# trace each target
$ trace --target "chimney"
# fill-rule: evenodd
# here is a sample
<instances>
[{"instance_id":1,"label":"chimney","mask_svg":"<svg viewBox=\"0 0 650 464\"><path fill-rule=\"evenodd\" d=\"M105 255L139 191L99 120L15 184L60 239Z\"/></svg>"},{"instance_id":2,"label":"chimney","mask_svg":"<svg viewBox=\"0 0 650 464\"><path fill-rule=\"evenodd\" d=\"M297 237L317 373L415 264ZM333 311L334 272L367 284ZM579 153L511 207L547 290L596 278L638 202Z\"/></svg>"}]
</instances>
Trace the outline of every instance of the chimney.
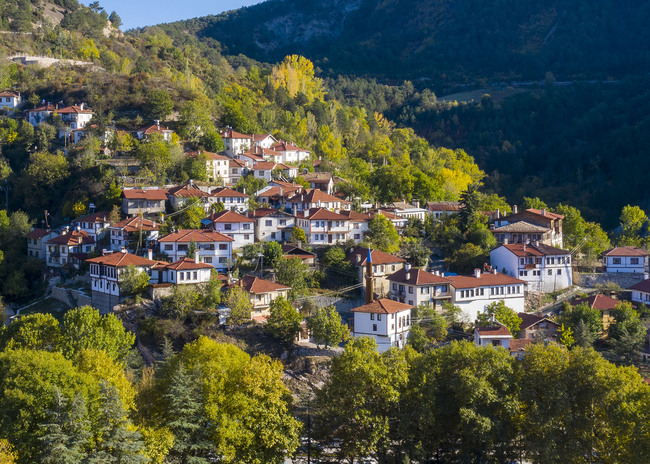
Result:
<instances>
[{"instance_id":1,"label":"chimney","mask_svg":"<svg viewBox=\"0 0 650 464\"><path fill-rule=\"evenodd\" d=\"M536 240L535 242L535 246L538 247L539 247L539 240Z\"/></svg>"},{"instance_id":2,"label":"chimney","mask_svg":"<svg viewBox=\"0 0 650 464\"><path fill-rule=\"evenodd\" d=\"M527 250L526 244L524 242L523 247L523 251L526 252Z\"/></svg>"},{"instance_id":3,"label":"chimney","mask_svg":"<svg viewBox=\"0 0 650 464\"><path fill-rule=\"evenodd\" d=\"M513 214L518 214L518 207L515 203L515 205L513 205Z\"/></svg>"},{"instance_id":4,"label":"chimney","mask_svg":"<svg viewBox=\"0 0 650 464\"><path fill-rule=\"evenodd\" d=\"M279 194L281 198L283 194L283 189L281 186L279 189Z\"/></svg>"},{"instance_id":5,"label":"chimney","mask_svg":"<svg viewBox=\"0 0 650 464\"><path fill-rule=\"evenodd\" d=\"M497 274L497 270L495 267L493 270L493 274L496 275Z\"/></svg>"},{"instance_id":6,"label":"chimney","mask_svg":"<svg viewBox=\"0 0 650 464\"><path fill-rule=\"evenodd\" d=\"M199 257L199 251L198 249L194 251L194 262L198 264L200 262Z\"/></svg>"},{"instance_id":7,"label":"chimney","mask_svg":"<svg viewBox=\"0 0 650 464\"><path fill-rule=\"evenodd\" d=\"M153 251L150 247L147 251L147 257L149 260L153 260Z\"/></svg>"},{"instance_id":8,"label":"chimney","mask_svg":"<svg viewBox=\"0 0 650 464\"><path fill-rule=\"evenodd\" d=\"M496 322L495 313L491 313L490 318L490 327L493 327Z\"/></svg>"},{"instance_id":9,"label":"chimney","mask_svg":"<svg viewBox=\"0 0 650 464\"><path fill-rule=\"evenodd\" d=\"M405 265L405 267L404 267L407 272L410 271L411 267L411 264L407 262Z\"/></svg>"},{"instance_id":10,"label":"chimney","mask_svg":"<svg viewBox=\"0 0 650 464\"><path fill-rule=\"evenodd\" d=\"M541 310L537 312L537 316L539 317L543 317L543 314Z\"/></svg>"},{"instance_id":11,"label":"chimney","mask_svg":"<svg viewBox=\"0 0 650 464\"><path fill-rule=\"evenodd\" d=\"M474 277L478 279L479 277L480 279L481 274L481 270L477 268L474 271Z\"/></svg>"},{"instance_id":12,"label":"chimney","mask_svg":"<svg viewBox=\"0 0 650 464\"><path fill-rule=\"evenodd\" d=\"M361 262L361 256L360 254L356 254L356 262L357 264Z\"/></svg>"},{"instance_id":13,"label":"chimney","mask_svg":"<svg viewBox=\"0 0 650 464\"><path fill-rule=\"evenodd\" d=\"M496 218L499 219L501 217L500 210L501 209L497 209L496 212Z\"/></svg>"},{"instance_id":14,"label":"chimney","mask_svg":"<svg viewBox=\"0 0 650 464\"><path fill-rule=\"evenodd\" d=\"M80 110L82 110L83 112L85 104L83 103L81 103L80 106Z\"/></svg>"},{"instance_id":15,"label":"chimney","mask_svg":"<svg viewBox=\"0 0 650 464\"><path fill-rule=\"evenodd\" d=\"M507 237L505 238L504 239L504 245L507 245L509 241Z\"/></svg>"},{"instance_id":16,"label":"chimney","mask_svg":"<svg viewBox=\"0 0 650 464\"><path fill-rule=\"evenodd\" d=\"M439 276L440 276L440 272L439 270L435 270L434 273L434 275Z\"/></svg>"},{"instance_id":17,"label":"chimney","mask_svg":"<svg viewBox=\"0 0 650 464\"><path fill-rule=\"evenodd\" d=\"M155 123L157 127L157 129L160 129L160 122L159 120L155 120Z\"/></svg>"},{"instance_id":18,"label":"chimney","mask_svg":"<svg viewBox=\"0 0 650 464\"><path fill-rule=\"evenodd\" d=\"M107 249L102 249L102 256L104 256L108 254L109 254Z\"/></svg>"},{"instance_id":19,"label":"chimney","mask_svg":"<svg viewBox=\"0 0 650 464\"><path fill-rule=\"evenodd\" d=\"M126 254L127 252L126 248L125 247L121 247L120 252Z\"/></svg>"},{"instance_id":20,"label":"chimney","mask_svg":"<svg viewBox=\"0 0 650 464\"><path fill-rule=\"evenodd\" d=\"M542 216L546 216L546 208L542 208L541 211Z\"/></svg>"}]
</instances>

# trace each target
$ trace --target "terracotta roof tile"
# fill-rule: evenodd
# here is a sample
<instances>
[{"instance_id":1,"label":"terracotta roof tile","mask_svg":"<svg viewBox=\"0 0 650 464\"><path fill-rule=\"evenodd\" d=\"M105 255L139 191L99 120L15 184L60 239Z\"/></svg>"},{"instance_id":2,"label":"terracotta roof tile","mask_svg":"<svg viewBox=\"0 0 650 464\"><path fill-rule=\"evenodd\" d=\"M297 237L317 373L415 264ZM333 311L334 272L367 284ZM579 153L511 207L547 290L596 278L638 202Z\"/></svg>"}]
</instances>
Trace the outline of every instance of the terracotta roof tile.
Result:
<instances>
[{"instance_id":1,"label":"terracotta roof tile","mask_svg":"<svg viewBox=\"0 0 650 464\"><path fill-rule=\"evenodd\" d=\"M123 230L127 232L133 232L141 230L146 231L150 231L159 230L159 224L151 220L142 218L138 216L128 218L124 219L110 226L111 229L119 229Z\"/></svg>"},{"instance_id":2,"label":"terracotta roof tile","mask_svg":"<svg viewBox=\"0 0 650 464\"><path fill-rule=\"evenodd\" d=\"M80 106L74 105L72 106L66 107L59 109L56 110L57 113L62 114L91 114L93 113L90 109L86 108L82 109Z\"/></svg>"},{"instance_id":3,"label":"terracotta roof tile","mask_svg":"<svg viewBox=\"0 0 650 464\"><path fill-rule=\"evenodd\" d=\"M106 211L99 212L88 214L79 218L74 221L76 223L82 222L103 223L108 223L108 219L110 215L110 212Z\"/></svg>"},{"instance_id":4,"label":"terracotta roof tile","mask_svg":"<svg viewBox=\"0 0 650 464\"><path fill-rule=\"evenodd\" d=\"M240 286L249 293L254 294L260 294L280 291L291 290L291 287L257 277L257 276L248 275L243 277L240 281L230 286Z\"/></svg>"},{"instance_id":5,"label":"terracotta roof tile","mask_svg":"<svg viewBox=\"0 0 650 464\"><path fill-rule=\"evenodd\" d=\"M199 230L195 229L186 229L166 235L158 240L160 242L191 242L192 240L197 243L226 242L232 242L234 239L223 234L211 230L203 229Z\"/></svg>"},{"instance_id":6,"label":"terracotta roof tile","mask_svg":"<svg viewBox=\"0 0 650 464\"><path fill-rule=\"evenodd\" d=\"M49 229L35 228L29 232L25 235L26 238L33 239L38 239L42 238L50 233L52 231Z\"/></svg>"},{"instance_id":7,"label":"terracotta roof tile","mask_svg":"<svg viewBox=\"0 0 650 464\"><path fill-rule=\"evenodd\" d=\"M597 309L601 311L615 309L616 306L621 303L621 301L602 294L598 294L596 295L592 295L586 298L574 299L571 303L573 307L579 304L584 303L588 304L592 308Z\"/></svg>"},{"instance_id":8,"label":"terracotta roof tile","mask_svg":"<svg viewBox=\"0 0 650 464\"><path fill-rule=\"evenodd\" d=\"M328 194L319 189L308 189L304 193L300 193L289 199L289 202L294 203L307 203L328 202L338 202L342 204L349 202L344 201L337 197Z\"/></svg>"},{"instance_id":9,"label":"terracotta roof tile","mask_svg":"<svg viewBox=\"0 0 650 464\"><path fill-rule=\"evenodd\" d=\"M225 210L218 213L213 213L206 219L213 223L233 223L250 222L254 222L254 220L250 218L234 212L229 210Z\"/></svg>"},{"instance_id":10,"label":"terracotta roof tile","mask_svg":"<svg viewBox=\"0 0 650 464\"><path fill-rule=\"evenodd\" d=\"M227 187L221 187L210 191L210 195L214 197L234 197L247 198L250 196L246 194Z\"/></svg>"},{"instance_id":11,"label":"terracotta roof tile","mask_svg":"<svg viewBox=\"0 0 650 464\"><path fill-rule=\"evenodd\" d=\"M539 243L539 245L529 244L509 244L501 245L510 251L515 255L519 257L534 256L546 256L565 255L569 255L570 251L565 250Z\"/></svg>"},{"instance_id":12,"label":"terracotta roof tile","mask_svg":"<svg viewBox=\"0 0 650 464\"><path fill-rule=\"evenodd\" d=\"M650 293L650 279L646 279L630 287L630 290L635 290L643 292Z\"/></svg>"},{"instance_id":13,"label":"terracotta roof tile","mask_svg":"<svg viewBox=\"0 0 650 464\"><path fill-rule=\"evenodd\" d=\"M214 268L209 264L201 262L197 263L191 258L185 257L166 265L165 268L172 270L188 270L209 269Z\"/></svg>"},{"instance_id":14,"label":"terracotta roof tile","mask_svg":"<svg viewBox=\"0 0 650 464\"><path fill-rule=\"evenodd\" d=\"M209 194L191 185L187 184L186 185L174 187L168 190L168 196L175 196L181 198L191 198L193 197L198 198L202 198L209 197Z\"/></svg>"},{"instance_id":15,"label":"terracotta roof tile","mask_svg":"<svg viewBox=\"0 0 650 464\"><path fill-rule=\"evenodd\" d=\"M227 160L231 159L227 157L219 154L205 151L188 151L184 153L184 157L192 158L202 154L206 155L209 159L216 160Z\"/></svg>"},{"instance_id":16,"label":"terracotta roof tile","mask_svg":"<svg viewBox=\"0 0 650 464\"><path fill-rule=\"evenodd\" d=\"M647 251L637 247L631 246L625 246L621 247L616 247L608 250L603 253L603 256L618 256L639 257L643 257L649 255Z\"/></svg>"},{"instance_id":17,"label":"terracotta roof tile","mask_svg":"<svg viewBox=\"0 0 650 464\"><path fill-rule=\"evenodd\" d=\"M246 139L250 141L251 137L251 136L237 132L231 129L219 133L222 138Z\"/></svg>"},{"instance_id":18,"label":"terracotta roof tile","mask_svg":"<svg viewBox=\"0 0 650 464\"><path fill-rule=\"evenodd\" d=\"M380 299L356 308L351 309L352 312L357 312L381 314L391 314L412 309L414 305L410 305L387 299Z\"/></svg>"},{"instance_id":19,"label":"terracotta roof tile","mask_svg":"<svg viewBox=\"0 0 650 464\"><path fill-rule=\"evenodd\" d=\"M479 334L480 336L497 337L512 337L508 329L504 326L500 325L497 325L493 327L476 327L475 329Z\"/></svg>"},{"instance_id":20,"label":"terracotta roof tile","mask_svg":"<svg viewBox=\"0 0 650 464\"><path fill-rule=\"evenodd\" d=\"M127 199L159 200L157 201L167 200L167 190L163 189L126 189L122 191L122 196Z\"/></svg>"},{"instance_id":21,"label":"terracotta roof tile","mask_svg":"<svg viewBox=\"0 0 650 464\"><path fill-rule=\"evenodd\" d=\"M94 244L95 240L87 234L89 233L82 230L80 231L72 230L67 233L51 239L46 244L66 245L71 246L83 244Z\"/></svg>"},{"instance_id":22,"label":"terracotta roof tile","mask_svg":"<svg viewBox=\"0 0 650 464\"><path fill-rule=\"evenodd\" d=\"M375 249L371 249L371 255L372 263L381 265L383 264L406 263L404 259ZM353 264L361 266L365 266L369 249L358 246L352 249L348 254L348 261ZM360 261L357 261L357 257L360 257Z\"/></svg>"},{"instance_id":23,"label":"terracotta roof tile","mask_svg":"<svg viewBox=\"0 0 650 464\"><path fill-rule=\"evenodd\" d=\"M451 283L454 288L459 289L476 288L484 286L512 285L515 284L525 284L525 281L499 273L482 273L478 279L474 276L448 276L447 278Z\"/></svg>"},{"instance_id":24,"label":"terracotta roof tile","mask_svg":"<svg viewBox=\"0 0 650 464\"><path fill-rule=\"evenodd\" d=\"M114 252L103 256L88 259L84 262L121 268L133 265L137 267L153 267L161 262L152 260L129 253Z\"/></svg>"},{"instance_id":25,"label":"terracotta roof tile","mask_svg":"<svg viewBox=\"0 0 650 464\"><path fill-rule=\"evenodd\" d=\"M347 217L337 213L328 210L323 208L311 208L308 213L308 216L300 216L303 218L311 220L333 220L348 221Z\"/></svg>"},{"instance_id":26,"label":"terracotta roof tile","mask_svg":"<svg viewBox=\"0 0 650 464\"><path fill-rule=\"evenodd\" d=\"M406 268L402 268L393 274L387 277L388 280L413 285L443 284L449 284L450 282L449 278L437 276L421 269L413 268L407 271Z\"/></svg>"}]
</instances>

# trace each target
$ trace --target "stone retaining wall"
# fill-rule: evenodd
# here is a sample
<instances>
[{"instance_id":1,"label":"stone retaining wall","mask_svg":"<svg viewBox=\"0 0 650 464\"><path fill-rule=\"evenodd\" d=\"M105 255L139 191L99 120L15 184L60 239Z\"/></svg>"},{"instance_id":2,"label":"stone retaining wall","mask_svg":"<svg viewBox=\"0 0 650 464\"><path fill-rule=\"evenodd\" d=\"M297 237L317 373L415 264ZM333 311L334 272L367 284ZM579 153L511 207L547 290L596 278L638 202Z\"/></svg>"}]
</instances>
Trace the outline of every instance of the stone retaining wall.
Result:
<instances>
[{"instance_id":1,"label":"stone retaining wall","mask_svg":"<svg viewBox=\"0 0 650 464\"><path fill-rule=\"evenodd\" d=\"M598 285L603 285L609 283L615 283L626 289L645 279L647 277L643 274L637 273L574 273L574 284L578 285L582 287L592 288Z\"/></svg>"},{"instance_id":2,"label":"stone retaining wall","mask_svg":"<svg viewBox=\"0 0 650 464\"><path fill-rule=\"evenodd\" d=\"M63 288L54 286L51 293L52 297L62 302L72 308L84 306L88 305L92 305L92 300L90 296L80 291L76 290Z\"/></svg>"}]
</instances>

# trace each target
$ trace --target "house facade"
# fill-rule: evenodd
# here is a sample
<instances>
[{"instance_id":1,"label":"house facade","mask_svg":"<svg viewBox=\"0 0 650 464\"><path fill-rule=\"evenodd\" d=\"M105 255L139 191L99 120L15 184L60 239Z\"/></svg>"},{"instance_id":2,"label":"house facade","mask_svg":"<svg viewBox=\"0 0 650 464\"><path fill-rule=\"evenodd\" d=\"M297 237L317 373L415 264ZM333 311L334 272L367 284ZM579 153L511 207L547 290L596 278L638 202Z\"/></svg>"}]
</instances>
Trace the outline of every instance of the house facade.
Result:
<instances>
[{"instance_id":1,"label":"house facade","mask_svg":"<svg viewBox=\"0 0 650 464\"><path fill-rule=\"evenodd\" d=\"M14 109L20 106L22 102L22 98L20 92L6 91L2 91L0 94L0 108L7 108Z\"/></svg>"},{"instance_id":2,"label":"house facade","mask_svg":"<svg viewBox=\"0 0 650 464\"><path fill-rule=\"evenodd\" d=\"M648 272L648 254L646 250L631 246L625 246L621 247L616 247L606 251L603 254L603 262L606 272L621 273L644 273Z\"/></svg>"},{"instance_id":3,"label":"house facade","mask_svg":"<svg viewBox=\"0 0 650 464\"><path fill-rule=\"evenodd\" d=\"M49 240L60 235L60 233L56 230L48 229L34 228L26 234L27 244L27 250L28 256L37 258L42 260L46 260L47 245L46 245Z\"/></svg>"},{"instance_id":4,"label":"house facade","mask_svg":"<svg viewBox=\"0 0 650 464\"><path fill-rule=\"evenodd\" d=\"M83 103L81 104L67 107L55 110L54 114L59 116L66 127L65 129L59 129L59 137L62 137L66 135L67 129L70 131L74 131L78 129L84 129L91 120L93 116L93 112L90 110Z\"/></svg>"},{"instance_id":5,"label":"house facade","mask_svg":"<svg viewBox=\"0 0 650 464\"><path fill-rule=\"evenodd\" d=\"M159 226L158 222L137 216L124 219L108 227L108 231L110 243L110 249L115 251L124 248L128 248L132 242L139 242L143 248L151 248L158 238Z\"/></svg>"},{"instance_id":6,"label":"house facade","mask_svg":"<svg viewBox=\"0 0 650 464\"><path fill-rule=\"evenodd\" d=\"M375 249L370 249L370 256L372 264L373 291L381 298L388 297L390 292L390 284L388 277L394 274L405 267L406 261L402 258L391 255ZM364 285L364 292L366 283L365 277L365 273L369 249L358 246L348 250L347 260L357 269L358 277L358 281Z\"/></svg>"},{"instance_id":7,"label":"house facade","mask_svg":"<svg viewBox=\"0 0 650 464\"><path fill-rule=\"evenodd\" d=\"M46 265L50 267L62 267L68 263L78 269L80 263L86 259L88 254L95 249L96 241L84 231L74 230L69 230L62 234L48 240L46 244Z\"/></svg>"},{"instance_id":8,"label":"house facade","mask_svg":"<svg viewBox=\"0 0 650 464\"><path fill-rule=\"evenodd\" d=\"M498 236L506 233L517 234L514 238L510 237L508 243L524 243L527 241L539 241L550 246L563 247L562 223L564 216L550 212L545 209L527 209L521 212L518 211L518 207L514 205L512 214L502 217L497 213L497 218L495 219L493 232L499 244L505 243L505 235L501 239L501 243ZM506 225L518 223L519 222L525 223L519 225L516 231L508 229L499 229ZM537 228L531 228L531 225L538 226Z\"/></svg>"},{"instance_id":9,"label":"house facade","mask_svg":"<svg viewBox=\"0 0 650 464\"><path fill-rule=\"evenodd\" d=\"M83 230L90 236L97 241L106 235L108 227L110 226L109 215L110 217L110 212L106 211L102 211L86 215L77 219L73 222L73 226L77 229Z\"/></svg>"},{"instance_id":10,"label":"house facade","mask_svg":"<svg viewBox=\"0 0 650 464\"><path fill-rule=\"evenodd\" d=\"M302 162L310 158L310 152L295 145L295 144L288 142L281 141L271 147L280 156L275 161L280 163L298 165Z\"/></svg>"},{"instance_id":11,"label":"house facade","mask_svg":"<svg viewBox=\"0 0 650 464\"><path fill-rule=\"evenodd\" d=\"M159 121L155 121L155 124L142 128L136 131L136 138L139 140L146 140L153 135L156 135L160 137L166 142L172 142L172 137L173 131L170 129L160 124Z\"/></svg>"},{"instance_id":12,"label":"house facade","mask_svg":"<svg viewBox=\"0 0 650 464\"><path fill-rule=\"evenodd\" d=\"M27 119L30 124L36 127L37 126L44 122L47 122L51 117L54 112L58 109L58 105L45 104L43 101L43 105L27 111Z\"/></svg>"},{"instance_id":13,"label":"house facade","mask_svg":"<svg viewBox=\"0 0 650 464\"><path fill-rule=\"evenodd\" d=\"M349 234L349 229L348 218L340 214L329 211L323 208L315 208L308 211L304 211L303 215L296 216L295 221L295 225L303 229L307 238L309 244L318 245L329 245L333 244L344 243L348 240Z\"/></svg>"},{"instance_id":14,"label":"house facade","mask_svg":"<svg viewBox=\"0 0 650 464\"><path fill-rule=\"evenodd\" d=\"M225 151L229 156L233 156L237 154L242 153L249 149L252 145L252 140L250 135L243 134L235 131L230 127L220 133L220 135L224 143Z\"/></svg>"},{"instance_id":15,"label":"house facade","mask_svg":"<svg viewBox=\"0 0 650 464\"><path fill-rule=\"evenodd\" d=\"M255 221L254 226L255 241L262 242L274 241L283 242L289 240L294 224L294 217L285 212L269 208L259 208L248 213L248 217Z\"/></svg>"},{"instance_id":16,"label":"house facade","mask_svg":"<svg viewBox=\"0 0 650 464\"><path fill-rule=\"evenodd\" d=\"M547 340L556 340L557 338L560 327L557 323L545 317L540 313L536 314L520 312L518 315L522 320L519 330L518 339Z\"/></svg>"},{"instance_id":17,"label":"house facade","mask_svg":"<svg viewBox=\"0 0 650 464\"><path fill-rule=\"evenodd\" d=\"M294 216L314 208L323 208L334 211L347 210L351 210L351 203L334 196L328 194L318 189L311 189L296 194L288 200L287 205L290 206Z\"/></svg>"},{"instance_id":18,"label":"house facade","mask_svg":"<svg viewBox=\"0 0 650 464\"><path fill-rule=\"evenodd\" d=\"M163 189L124 189L122 193L122 210L126 215L131 216L140 214L153 215L160 214L165 212L165 203L167 200L167 191Z\"/></svg>"},{"instance_id":19,"label":"house facade","mask_svg":"<svg viewBox=\"0 0 650 464\"><path fill-rule=\"evenodd\" d=\"M188 184L171 188L167 192L167 197L173 209L178 210L188 205L188 202L198 199L206 211L209 203L210 194L209 194L189 183Z\"/></svg>"},{"instance_id":20,"label":"house facade","mask_svg":"<svg viewBox=\"0 0 650 464\"><path fill-rule=\"evenodd\" d=\"M229 159L229 183L232 185L236 184L240 179L246 175L247 168L246 164L242 161L235 159Z\"/></svg>"},{"instance_id":21,"label":"house facade","mask_svg":"<svg viewBox=\"0 0 650 464\"><path fill-rule=\"evenodd\" d=\"M237 286L242 288L249 295L252 307L251 319L259 322L264 321L270 316L270 303L281 296L288 300L288 295L291 288L288 286L257 277L257 276L248 275L243 277L237 282L231 285L231 287Z\"/></svg>"},{"instance_id":22,"label":"house facade","mask_svg":"<svg viewBox=\"0 0 650 464\"><path fill-rule=\"evenodd\" d=\"M202 262L210 265L216 269L223 271L228 270L232 262L232 244L235 240L230 237L211 230L193 230L180 230L167 235L159 239L160 252L168 256L172 261L176 261L187 256L188 249L191 242L195 243Z\"/></svg>"},{"instance_id":23,"label":"house facade","mask_svg":"<svg viewBox=\"0 0 650 464\"><path fill-rule=\"evenodd\" d=\"M644 304L647 306L650 306L650 279L646 279L630 287L631 293L631 300L637 303Z\"/></svg>"},{"instance_id":24,"label":"house facade","mask_svg":"<svg viewBox=\"0 0 650 464\"><path fill-rule=\"evenodd\" d=\"M501 347L510 350L510 345L513 339L513 337L506 327L497 323L489 327L476 327L474 333L474 341L476 345L484 347Z\"/></svg>"},{"instance_id":25,"label":"house facade","mask_svg":"<svg viewBox=\"0 0 650 464\"><path fill-rule=\"evenodd\" d=\"M187 158L194 158L204 154L206 161L206 171L209 182L221 182L224 184L229 181L229 164L230 158L219 154L205 151L188 151L183 155Z\"/></svg>"},{"instance_id":26,"label":"house facade","mask_svg":"<svg viewBox=\"0 0 650 464\"><path fill-rule=\"evenodd\" d=\"M351 310L354 316L353 336L357 337L366 336L373 338L377 344L379 353L385 351L392 347L404 348L408 339L411 323L411 311L414 306L387 299L380 299Z\"/></svg>"},{"instance_id":27,"label":"house facade","mask_svg":"<svg viewBox=\"0 0 650 464\"><path fill-rule=\"evenodd\" d=\"M242 213L248 211L249 201L249 195L232 189L227 187L221 187L211 191L209 199L211 203L222 203L226 210Z\"/></svg>"},{"instance_id":28,"label":"house facade","mask_svg":"<svg viewBox=\"0 0 650 464\"><path fill-rule=\"evenodd\" d=\"M404 303L413 306L424 305L428 305L436 309L441 309L444 302L452 299L452 290L449 279L428 272L421 269L413 268L409 265L405 263L403 268L392 274L386 277L390 284L390 299Z\"/></svg>"},{"instance_id":29,"label":"house facade","mask_svg":"<svg viewBox=\"0 0 650 464\"><path fill-rule=\"evenodd\" d=\"M572 258L569 251L539 243L529 244L507 244L490 251L490 262L492 267L500 271L504 274L524 280L527 284L527 290L542 293L554 292L572 286Z\"/></svg>"},{"instance_id":30,"label":"house facade","mask_svg":"<svg viewBox=\"0 0 650 464\"><path fill-rule=\"evenodd\" d=\"M218 213L213 213L201 222L204 227L225 235L233 239L232 245L234 250L240 249L247 245L254 243L254 228L255 220L232 211L222 211Z\"/></svg>"}]
</instances>

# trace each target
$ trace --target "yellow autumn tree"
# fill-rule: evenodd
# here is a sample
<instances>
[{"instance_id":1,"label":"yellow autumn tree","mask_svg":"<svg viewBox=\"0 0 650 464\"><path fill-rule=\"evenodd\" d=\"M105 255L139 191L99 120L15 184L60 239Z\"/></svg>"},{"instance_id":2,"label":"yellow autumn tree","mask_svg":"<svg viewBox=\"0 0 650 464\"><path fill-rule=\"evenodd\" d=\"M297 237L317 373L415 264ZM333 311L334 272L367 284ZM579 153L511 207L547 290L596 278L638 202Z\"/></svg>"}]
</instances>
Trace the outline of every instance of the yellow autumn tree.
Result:
<instances>
[{"instance_id":1,"label":"yellow autumn tree","mask_svg":"<svg viewBox=\"0 0 650 464\"><path fill-rule=\"evenodd\" d=\"M321 99L324 95L321 78L315 77L313 64L310 60L298 55L288 55L278 66L274 66L271 75L272 84L276 89L281 87L287 90L291 97L295 97L299 92L304 94L310 101L314 99Z\"/></svg>"}]
</instances>

